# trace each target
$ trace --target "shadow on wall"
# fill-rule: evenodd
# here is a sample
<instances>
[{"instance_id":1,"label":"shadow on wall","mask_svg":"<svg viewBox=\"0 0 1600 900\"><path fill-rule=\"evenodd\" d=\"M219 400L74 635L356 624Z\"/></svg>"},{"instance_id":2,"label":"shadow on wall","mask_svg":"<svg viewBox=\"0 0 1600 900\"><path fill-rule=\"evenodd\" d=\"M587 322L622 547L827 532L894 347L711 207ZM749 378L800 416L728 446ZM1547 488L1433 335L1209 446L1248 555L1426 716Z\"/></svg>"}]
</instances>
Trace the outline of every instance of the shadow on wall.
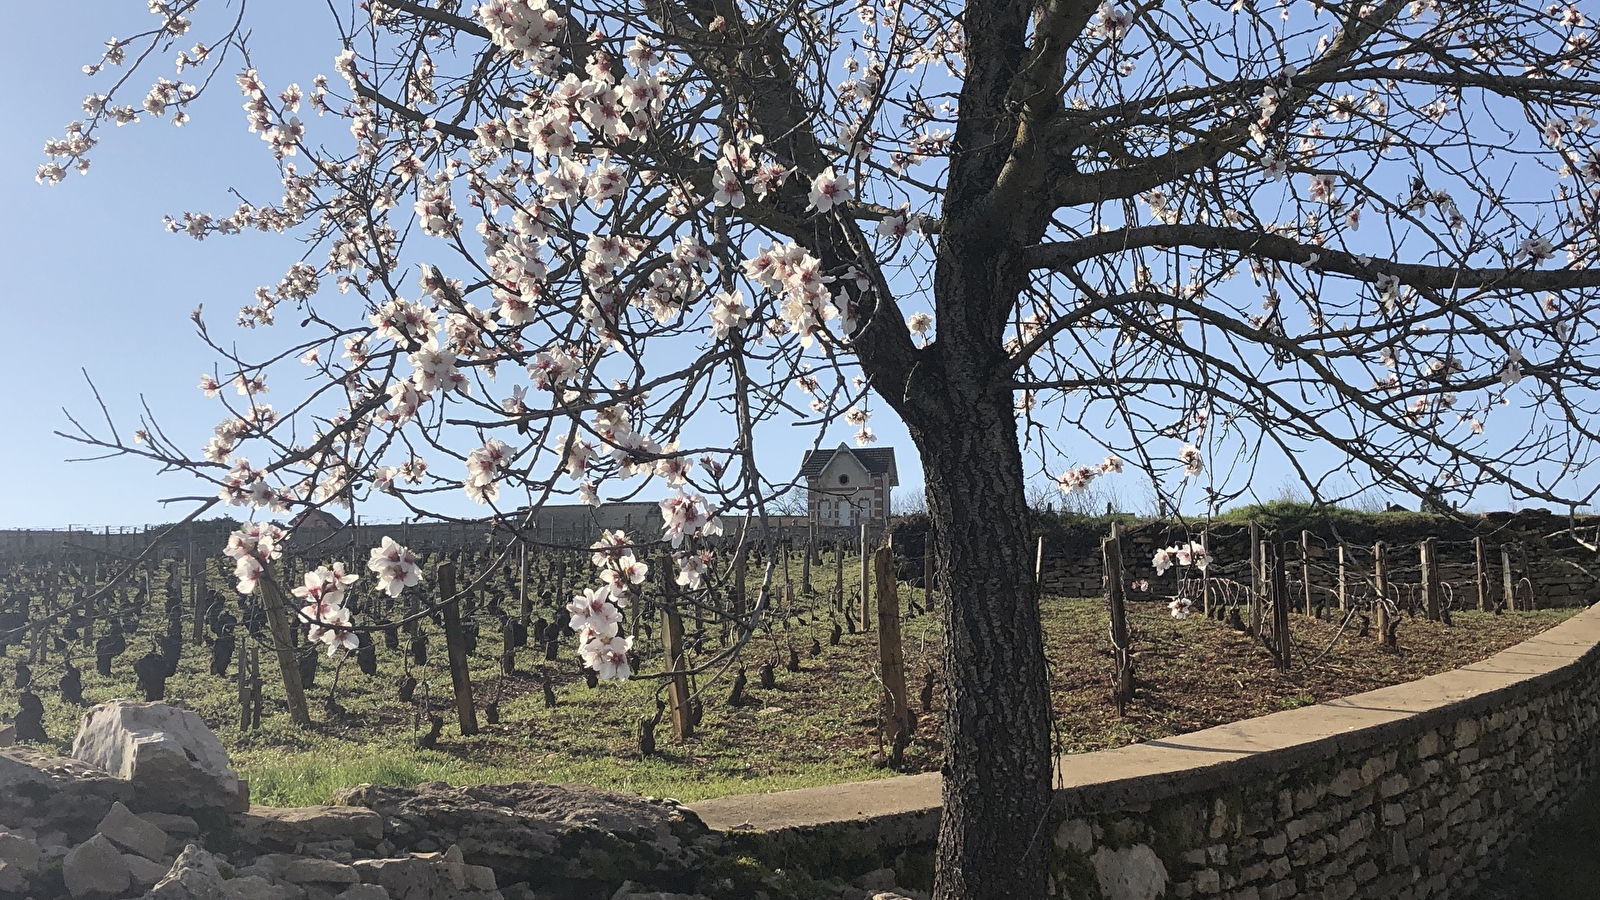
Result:
<instances>
[{"instance_id":1,"label":"shadow on wall","mask_svg":"<svg viewBox=\"0 0 1600 900\"><path fill-rule=\"evenodd\" d=\"M1505 870L1476 896L1475 900L1600 900L1600 840L1600 785L1594 785L1580 793L1561 817L1534 830L1526 847L1508 860Z\"/></svg>"}]
</instances>

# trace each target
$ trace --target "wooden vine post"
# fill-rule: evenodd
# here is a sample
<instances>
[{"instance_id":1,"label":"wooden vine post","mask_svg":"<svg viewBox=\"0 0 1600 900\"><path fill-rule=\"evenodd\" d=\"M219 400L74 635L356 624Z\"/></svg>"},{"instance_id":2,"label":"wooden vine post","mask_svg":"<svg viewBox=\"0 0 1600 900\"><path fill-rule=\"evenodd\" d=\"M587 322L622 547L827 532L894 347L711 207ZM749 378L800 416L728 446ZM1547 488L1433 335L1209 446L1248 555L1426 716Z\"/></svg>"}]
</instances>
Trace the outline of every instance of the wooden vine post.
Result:
<instances>
[{"instance_id":1,"label":"wooden vine post","mask_svg":"<svg viewBox=\"0 0 1600 900\"><path fill-rule=\"evenodd\" d=\"M870 566L869 533L869 522L863 517L860 528L860 605L861 627L864 633L870 626L871 619Z\"/></svg>"},{"instance_id":2,"label":"wooden vine post","mask_svg":"<svg viewBox=\"0 0 1600 900\"><path fill-rule=\"evenodd\" d=\"M844 548L842 538L838 538L834 541L835 557L835 584L833 594L834 607L842 612L845 608L843 589L843 564Z\"/></svg>"},{"instance_id":3,"label":"wooden vine post","mask_svg":"<svg viewBox=\"0 0 1600 900\"><path fill-rule=\"evenodd\" d=\"M1437 557L1437 538L1430 537L1422 541L1419 546L1419 557L1425 613L1427 621L1441 621L1441 588Z\"/></svg>"},{"instance_id":4,"label":"wooden vine post","mask_svg":"<svg viewBox=\"0 0 1600 900\"><path fill-rule=\"evenodd\" d=\"M1516 611L1514 583L1509 547L1503 543L1500 548L1503 595L1504 608L1508 611Z\"/></svg>"},{"instance_id":5,"label":"wooden vine post","mask_svg":"<svg viewBox=\"0 0 1600 900\"><path fill-rule=\"evenodd\" d=\"M923 572L924 594L924 605L931 610L933 605L935 572L934 561L934 534L931 524L924 536Z\"/></svg>"},{"instance_id":6,"label":"wooden vine post","mask_svg":"<svg viewBox=\"0 0 1600 900\"><path fill-rule=\"evenodd\" d=\"M1473 540L1475 567L1475 582L1477 598L1477 607L1479 611L1490 611L1488 576L1485 555L1485 544L1482 536L1475 536Z\"/></svg>"},{"instance_id":7,"label":"wooden vine post","mask_svg":"<svg viewBox=\"0 0 1600 900\"><path fill-rule=\"evenodd\" d=\"M505 616L502 620L503 624L502 630L501 665L502 674L508 677L515 675L516 655L516 620L509 616Z\"/></svg>"},{"instance_id":8,"label":"wooden vine post","mask_svg":"<svg viewBox=\"0 0 1600 900\"><path fill-rule=\"evenodd\" d=\"M1263 617L1263 596L1265 591L1264 564L1264 555L1262 551L1262 539L1259 524L1250 522L1250 556L1251 578L1250 603L1250 634L1257 639L1261 638Z\"/></svg>"},{"instance_id":9,"label":"wooden vine post","mask_svg":"<svg viewBox=\"0 0 1600 900\"><path fill-rule=\"evenodd\" d=\"M1037 540L1036 548L1035 569L1034 575L1036 584L1042 583L1042 563L1045 545L1045 537L1041 534Z\"/></svg>"},{"instance_id":10,"label":"wooden vine post","mask_svg":"<svg viewBox=\"0 0 1600 900\"><path fill-rule=\"evenodd\" d=\"M308 727L311 723L296 653L293 643L293 624L283 598L267 571L258 582L263 604L282 676L287 703L292 720L297 726Z\"/></svg>"},{"instance_id":11,"label":"wooden vine post","mask_svg":"<svg viewBox=\"0 0 1600 900\"><path fill-rule=\"evenodd\" d=\"M448 661L461 734L465 736L478 734L478 727L465 645L460 618L460 600L456 597L455 562L447 560L439 564L437 571L439 597L443 603L443 619Z\"/></svg>"},{"instance_id":12,"label":"wooden vine post","mask_svg":"<svg viewBox=\"0 0 1600 900\"><path fill-rule=\"evenodd\" d=\"M746 549L742 541L740 547L736 553L733 563L733 593L732 602L735 619L742 619L746 611Z\"/></svg>"},{"instance_id":13,"label":"wooden vine post","mask_svg":"<svg viewBox=\"0 0 1600 900\"><path fill-rule=\"evenodd\" d=\"M240 708L240 731L249 729L251 721L251 693L248 675L248 652L247 643L248 629L240 628L236 647L237 663L237 691Z\"/></svg>"},{"instance_id":14,"label":"wooden vine post","mask_svg":"<svg viewBox=\"0 0 1600 900\"><path fill-rule=\"evenodd\" d=\"M190 606L193 611L192 645L202 646L204 642L204 611L201 606L205 601L201 583L207 570L203 562L197 563L192 540L189 545L189 551L187 563L190 589Z\"/></svg>"},{"instance_id":15,"label":"wooden vine post","mask_svg":"<svg viewBox=\"0 0 1600 900\"><path fill-rule=\"evenodd\" d=\"M1338 584L1337 585L1339 609L1342 613L1349 611L1348 583L1347 578L1347 558L1345 545L1341 542L1337 547Z\"/></svg>"},{"instance_id":16,"label":"wooden vine post","mask_svg":"<svg viewBox=\"0 0 1600 900\"><path fill-rule=\"evenodd\" d=\"M532 597L529 591L528 583L529 565L527 549L527 545L524 541L520 547L519 570L519 620L522 627L527 628L531 622L532 604Z\"/></svg>"},{"instance_id":17,"label":"wooden vine post","mask_svg":"<svg viewBox=\"0 0 1600 900\"><path fill-rule=\"evenodd\" d=\"M1385 544L1381 541L1374 544L1373 580L1375 593L1374 613L1380 645L1393 650L1392 630L1390 626L1388 608L1388 583Z\"/></svg>"},{"instance_id":18,"label":"wooden vine post","mask_svg":"<svg viewBox=\"0 0 1600 900\"><path fill-rule=\"evenodd\" d=\"M661 605L662 627L662 640L666 671L673 673L668 685L668 697L675 737L681 742L693 736L694 730L689 682L686 674L687 666L682 618L676 606L669 558L664 553L656 563L662 581L663 601Z\"/></svg>"},{"instance_id":19,"label":"wooden vine post","mask_svg":"<svg viewBox=\"0 0 1600 900\"><path fill-rule=\"evenodd\" d=\"M813 591L811 578L812 560L814 549L814 521L808 517L807 531L802 568L802 576L801 585L803 593L810 597Z\"/></svg>"},{"instance_id":20,"label":"wooden vine post","mask_svg":"<svg viewBox=\"0 0 1600 900\"><path fill-rule=\"evenodd\" d=\"M1301 530L1299 549L1302 587L1304 596L1304 614L1309 617L1315 617L1316 609L1314 602L1310 560L1311 542L1309 530Z\"/></svg>"},{"instance_id":21,"label":"wooden vine post","mask_svg":"<svg viewBox=\"0 0 1600 900\"><path fill-rule=\"evenodd\" d=\"M1120 524L1113 522L1109 536L1102 541L1104 588L1109 606L1115 670L1114 674L1113 693L1119 716L1126 715L1127 704L1132 700L1134 683L1130 642L1126 614L1120 540Z\"/></svg>"},{"instance_id":22,"label":"wooden vine post","mask_svg":"<svg viewBox=\"0 0 1600 900\"><path fill-rule=\"evenodd\" d=\"M1289 616L1289 598L1283 544L1275 534L1269 544L1269 563L1271 571L1271 588L1273 615L1273 647L1276 666L1280 671L1288 671L1291 663L1292 640Z\"/></svg>"},{"instance_id":23,"label":"wooden vine post","mask_svg":"<svg viewBox=\"0 0 1600 900\"><path fill-rule=\"evenodd\" d=\"M880 663L884 695L885 738L898 762L912 729L906 683L901 630L900 607L897 591L892 547L886 543L875 551L875 565Z\"/></svg>"}]
</instances>

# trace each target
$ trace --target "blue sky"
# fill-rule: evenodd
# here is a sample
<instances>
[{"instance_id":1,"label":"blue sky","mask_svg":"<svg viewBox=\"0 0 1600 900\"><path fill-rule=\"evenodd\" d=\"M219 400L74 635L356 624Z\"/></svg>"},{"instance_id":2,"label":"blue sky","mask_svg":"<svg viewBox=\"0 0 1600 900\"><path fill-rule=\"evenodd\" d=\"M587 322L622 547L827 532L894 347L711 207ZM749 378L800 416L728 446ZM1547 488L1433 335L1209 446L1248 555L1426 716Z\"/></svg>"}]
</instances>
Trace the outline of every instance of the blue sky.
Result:
<instances>
[{"instance_id":1,"label":"blue sky","mask_svg":"<svg viewBox=\"0 0 1600 900\"><path fill-rule=\"evenodd\" d=\"M198 242L163 231L162 216L191 210L227 213L238 203L230 188L255 199L279 194L277 173L257 136L247 133L232 76L240 66L230 61L182 129L156 118L104 132L88 178L73 174L55 189L37 185L33 178L45 139L60 135L87 93L106 90L107 72L91 79L80 73L111 35L128 36L151 20L141 4L103 0L55 0L46 4L19 4L7 14L15 35L27 35L0 55L0 76L27 89L7 93L0 142L0 250L10 282L0 300L0 312L11 340L4 367L12 388L0 396L0 462L8 476L0 495L0 527L133 524L171 520L187 513L190 504L160 505L160 499L211 493L181 472L162 476L147 462L129 459L67 463L87 450L52 434L70 428L64 409L102 431L101 413L80 369L94 379L123 436L132 435L142 399L177 443L198 454L221 412L194 387L215 362L187 317L203 303L214 337L246 346L288 341L286 334L244 332L233 326L234 315L257 285L275 283L298 252L291 238L253 233ZM338 46L325 27L326 7L311 0L273 0L272 5L252 7L255 33L253 62L274 89L294 80L308 86L314 74L329 71ZM881 445L897 448L903 490L920 490L920 466L903 428L879 402L872 423ZM772 433L760 455L765 472L792 473L814 435L790 429ZM1268 459L1255 474L1256 491L1268 500L1282 491L1289 469ZM1110 485L1124 509L1143 510L1148 491L1131 472ZM176 73L164 62L136 76L135 100L155 75ZM398 517L398 509L373 504L359 511L369 518ZM851 430L841 425L825 438L823 447L846 441ZM1100 455L1066 435L1062 447ZM302 13L314 26L305 31L289 31ZM1309 468L1333 465L1313 454ZM1480 505L1502 505L1503 498L1480 498ZM286 314L278 331L294 326ZM474 511L463 499L460 514Z\"/></svg>"},{"instance_id":2,"label":"blue sky","mask_svg":"<svg viewBox=\"0 0 1600 900\"><path fill-rule=\"evenodd\" d=\"M215 362L187 316L202 303L213 337L247 346L263 337L287 340L287 334L243 332L232 325L236 311L259 284L275 284L298 251L290 238L250 233L198 242L163 231L162 215L193 211L230 212L237 203L229 189L257 198L281 194L275 168L258 137L247 132L230 62L182 128L152 118L104 132L87 178L73 174L51 189L33 181L45 139L61 135L87 93L106 90L107 72L90 79L79 70L95 60L106 38L134 34L151 19L140 4L102 0L57 0L7 10L14 35L30 35L0 54L0 76L29 89L11 93L3 105L7 126L0 135L0 258L10 277L0 308L12 344L5 367L13 388L0 395L0 465L9 476L0 492L0 528L137 524L172 520L186 514L191 504L161 505L160 500L210 492L182 472L160 475L151 463L133 458L71 463L66 458L94 454L52 433L71 428L64 409L94 429L104 430L98 406L81 370L93 378L122 435L132 435L143 398L170 435L197 455L222 413L194 387ZM253 62L270 85L280 86L331 71L338 44L324 30L287 34L296 10L324 25L327 7L305 0L275 0L272 8L254 6ZM881 410L873 421L881 446L895 446L903 485L920 489L920 467L902 426ZM792 473L813 435L780 434L760 449L766 471ZM155 75L176 75L164 64L140 75L135 101ZM379 505L359 510L364 516L398 518L400 512ZM849 438L842 424L823 443L831 447Z\"/></svg>"}]
</instances>

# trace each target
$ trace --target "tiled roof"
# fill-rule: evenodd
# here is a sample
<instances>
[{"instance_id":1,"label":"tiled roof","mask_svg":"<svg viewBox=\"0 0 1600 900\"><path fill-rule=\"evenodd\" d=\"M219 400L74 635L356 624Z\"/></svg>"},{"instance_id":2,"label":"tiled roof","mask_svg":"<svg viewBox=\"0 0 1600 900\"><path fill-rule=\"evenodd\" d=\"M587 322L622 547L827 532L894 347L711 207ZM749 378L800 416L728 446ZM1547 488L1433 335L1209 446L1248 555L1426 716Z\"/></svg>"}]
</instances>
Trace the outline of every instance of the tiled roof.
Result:
<instances>
[{"instance_id":1,"label":"tiled roof","mask_svg":"<svg viewBox=\"0 0 1600 900\"><path fill-rule=\"evenodd\" d=\"M899 486L894 452L893 448L851 448L842 442L838 447L832 450L821 450L809 451L805 454L800 471L801 477L808 477L817 475L824 471L837 453L852 454L869 474L888 474L888 482L890 486Z\"/></svg>"}]
</instances>

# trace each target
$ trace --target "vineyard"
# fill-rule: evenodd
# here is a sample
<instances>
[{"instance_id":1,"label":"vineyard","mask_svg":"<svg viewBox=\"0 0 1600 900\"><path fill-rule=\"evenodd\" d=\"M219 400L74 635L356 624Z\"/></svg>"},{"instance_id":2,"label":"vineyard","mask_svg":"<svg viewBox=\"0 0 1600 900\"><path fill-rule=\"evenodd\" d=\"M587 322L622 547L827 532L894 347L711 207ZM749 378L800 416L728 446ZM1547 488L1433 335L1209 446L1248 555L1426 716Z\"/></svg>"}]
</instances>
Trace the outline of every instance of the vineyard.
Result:
<instances>
[{"instance_id":1,"label":"vineyard","mask_svg":"<svg viewBox=\"0 0 1600 900\"><path fill-rule=\"evenodd\" d=\"M306 698L309 727L296 725L263 592L239 595L228 558L194 556L152 560L93 603L117 561L87 552L11 563L0 578L0 635L9 635L2 709L14 719L17 737L67 747L85 705L116 697L168 700L194 708L222 737L260 803L321 804L340 788L361 783L572 781L686 800L938 769L941 756L939 594L925 591L929 561L837 541L812 547L786 541L772 557L723 575L703 601L689 602L653 571L624 618L635 679L600 683L580 665L564 605L594 579L587 550L498 548L425 553L422 582L395 599L357 583L347 595L360 642L354 651L330 656L295 626L285 647ZM1294 592L1284 593L1284 641L1251 635L1249 589L1216 578L1178 582L1178 589L1216 598L1182 621L1148 594L1112 597L1124 628L1115 652L1106 598L1047 597L1042 601L1059 750L1074 753L1171 735L1406 681L1485 657L1564 619L1572 611L1456 612L1451 622L1430 621L1424 610L1395 608L1391 642L1368 632L1365 612L1306 607ZM292 585L329 558L291 553L278 563L279 584ZM1118 712L1118 659L1126 659L1132 688ZM668 673L665 648L676 630L682 666ZM1292 643L1296 664L1281 666L1278 653Z\"/></svg>"}]
</instances>

